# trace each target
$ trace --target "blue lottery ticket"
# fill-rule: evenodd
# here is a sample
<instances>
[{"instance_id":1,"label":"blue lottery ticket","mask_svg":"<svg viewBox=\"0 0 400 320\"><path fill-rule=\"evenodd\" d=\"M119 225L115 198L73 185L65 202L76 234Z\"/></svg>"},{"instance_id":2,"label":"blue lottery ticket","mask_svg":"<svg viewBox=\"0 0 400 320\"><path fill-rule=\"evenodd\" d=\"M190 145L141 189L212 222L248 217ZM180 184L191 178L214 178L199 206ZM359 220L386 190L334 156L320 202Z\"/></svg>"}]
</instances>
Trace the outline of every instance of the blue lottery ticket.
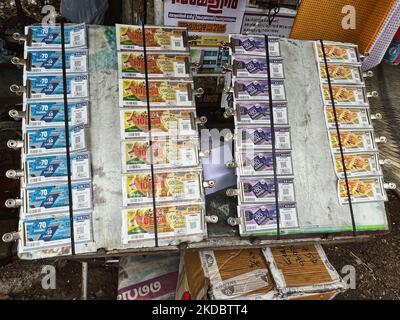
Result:
<instances>
[{"instance_id":1,"label":"blue lottery ticket","mask_svg":"<svg viewBox=\"0 0 400 320\"><path fill-rule=\"evenodd\" d=\"M263 148L272 149L272 132L269 126L245 126L238 129L238 148ZM275 128L275 148L278 150L287 150L291 149L291 143L290 128Z\"/></svg>"},{"instance_id":2,"label":"blue lottery ticket","mask_svg":"<svg viewBox=\"0 0 400 320\"><path fill-rule=\"evenodd\" d=\"M54 102L32 102L27 104L27 119L26 126L64 126L64 101ZM88 124L89 104L89 100L79 100L77 101L68 101L68 118L70 126L84 124L84 125Z\"/></svg>"},{"instance_id":3,"label":"blue lottery ticket","mask_svg":"<svg viewBox=\"0 0 400 320\"><path fill-rule=\"evenodd\" d=\"M63 245L67 245L71 244L71 224L69 214L56 217L55 216L39 218L31 220L27 220L23 222L24 238L22 251L27 251ZM92 224L90 211L86 213L76 214L73 218L74 236L75 244L89 242L92 240Z\"/></svg>"},{"instance_id":4,"label":"blue lottery ticket","mask_svg":"<svg viewBox=\"0 0 400 320\"><path fill-rule=\"evenodd\" d=\"M34 50L26 52L26 71L32 73L46 72L49 73L62 73L62 51L57 49L52 50ZM83 73L88 71L88 54L87 50L67 50L65 55L66 59L66 73Z\"/></svg>"},{"instance_id":5,"label":"blue lottery ticket","mask_svg":"<svg viewBox=\"0 0 400 320\"><path fill-rule=\"evenodd\" d=\"M25 160L26 183L28 184L54 182L62 182L68 180L67 159L66 154L60 155L53 155L29 157ZM90 161L88 153L74 153L70 155L71 173L71 178L73 181L84 180L90 180Z\"/></svg>"},{"instance_id":6,"label":"blue lottery ticket","mask_svg":"<svg viewBox=\"0 0 400 320\"><path fill-rule=\"evenodd\" d=\"M25 27L25 33L27 36L27 47L40 48L61 48L61 27L58 25L33 25ZM87 45L86 32L86 28L85 24L67 24L64 28L64 38L65 48L81 47L85 47Z\"/></svg>"},{"instance_id":7,"label":"blue lottery ticket","mask_svg":"<svg viewBox=\"0 0 400 320\"><path fill-rule=\"evenodd\" d=\"M66 133L64 127L47 127L45 128L30 128L26 129L25 150L26 155L32 155L56 153L65 153L66 145ZM85 130L83 125L70 127L70 132L69 136L70 140L70 152L86 149Z\"/></svg>"},{"instance_id":8,"label":"blue lottery ticket","mask_svg":"<svg viewBox=\"0 0 400 320\"><path fill-rule=\"evenodd\" d=\"M275 195L276 187L275 189L274 179L271 177L241 177L240 185L241 195L241 203L262 202L275 202ZM294 180L291 178L278 178L278 191L279 189L278 200L280 202L295 202L294 185Z\"/></svg>"},{"instance_id":9,"label":"blue lottery ticket","mask_svg":"<svg viewBox=\"0 0 400 320\"><path fill-rule=\"evenodd\" d=\"M26 97L28 100L33 99L63 99L64 95L63 76L61 75L30 75L32 74L26 76ZM66 90L68 98L86 98L88 95L88 74L68 74L66 81L67 86Z\"/></svg>"},{"instance_id":10,"label":"blue lottery ticket","mask_svg":"<svg viewBox=\"0 0 400 320\"><path fill-rule=\"evenodd\" d=\"M26 203L25 207L26 215L51 213L62 212L69 212L69 199L68 184L64 183L62 184L49 184L31 187L27 187L25 190L25 199ZM72 191L73 209L74 211L91 209L92 205L92 192L91 183L87 182L77 182L72 184Z\"/></svg>"}]
</instances>

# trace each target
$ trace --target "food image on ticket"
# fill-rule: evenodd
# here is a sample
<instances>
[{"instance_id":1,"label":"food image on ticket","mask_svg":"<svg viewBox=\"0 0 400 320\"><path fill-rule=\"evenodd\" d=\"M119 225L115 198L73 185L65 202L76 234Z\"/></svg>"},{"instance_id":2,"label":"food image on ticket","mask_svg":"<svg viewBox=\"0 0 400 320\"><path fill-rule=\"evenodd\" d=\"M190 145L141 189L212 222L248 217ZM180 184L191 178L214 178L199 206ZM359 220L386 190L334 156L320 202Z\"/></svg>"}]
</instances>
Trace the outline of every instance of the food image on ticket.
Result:
<instances>
[{"instance_id":1,"label":"food image on ticket","mask_svg":"<svg viewBox=\"0 0 400 320\"><path fill-rule=\"evenodd\" d=\"M375 176L383 175L377 154L372 153L372 154L344 154L344 160L346 168L347 177ZM334 156L335 166L336 172L339 178L344 178L344 173L342 161L342 157L340 154Z\"/></svg>"},{"instance_id":2,"label":"food image on ticket","mask_svg":"<svg viewBox=\"0 0 400 320\"><path fill-rule=\"evenodd\" d=\"M268 101L269 97L268 82L267 80L236 79L234 87L234 92L236 100L259 100ZM272 99L275 101L282 101L286 100L286 96L284 84L282 81L271 81L272 93Z\"/></svg>"},{"instance_id":3,"label":"food image on ticket","mask_svg":"<svg viewBox=\"0 0 400 320\"><path fill-rule=\"evenodd\" d=\"M359 59L357 47L356 45L348 45L336 43L328 42L324 42L324 46L326 57L327 62L332 63L344 63L355 64L359 63ZM316 52L317 57L319 62L324 63L324 56L321 45L318 41L315 46Z\"/></svg>"},{"instance_id":4,"label":"food image on ticket","mask_svg":"<svg viewBox=\"0 0 400 320\"><path fill-rule=\"evenodd\" d=\"M350 129L372 129L372 124L370 120L369 113L367 108L354 108L336 107L336 116L339 128ZM336 124L333 109L333 107L326 107L325 111L326 115L327 125L329 129L336 129Z\"/></svg>"},{"instance_id":5,"label":"food image on ticket","mask_svg":"<svg viewBox=\"0 0 400 320\"><path fill-rule=\"evenodd\" d=\"M252 204L254 205L244 205L238 206L238 212L244 223L244 231L250 233L265 230L277 229L277 211L275 202L270 204L260 205ZM298 227L298 222L297 215L296 206L293 202L292 204L278 204L280 220L280 228L293 228Z\"/></svg>"},{"instance_id":6,"label":"food image on ticket","mask_svg":"<svg viewBox=\"0 0 400 320\"><path fill-rule=\"evenodd\" d=\"M339 105L344 106L342 105L357 106L368 106L368 101L366 97L365 88L366 87L360 86L333 85L332 84L333 97L335 101L335 105ZM332 105L332 101L328 84L324 84L322 87L324 103L327 105Z\"/></svg>"},{"instance_id":7,"label":"food image on ticket","mask_svg":"<svg viewBox=\"0 0 400 320\"><path fill-rule=\"evenodd\" d=\"M26 155L32 155L56 153L66 153L66 133L64 127L46 127L44 128L28 128L26 131L25 146L25 151ZM85 130L83 125L70 127L69 135L70 149L71 152L81 150L86 148Z\"/></svg>"},{"instance_id":8,"label":"food image on ticket","mask_svg":"<svg viewBox=\"0 0 400 320\"><path fill-rule=\"evenodd\" d=\"M257 148L272 149L272 132L270 127L245 126L237 129L237 142L238 148ZM279 150L286 150L291 149L291 143L290 128L275 128L275 148Z\"/></svg>"},{"instance_id":9,"label":"food image on ticket","mask_svg":"<svg viewBox=\"0 0 400 320\"><path fill-rule=\"evenodd\" d=\"M60 181L60 182L68 180L67 163L67 158L65 154L60 155L48 155L44 156L28 157L25 162L25 171L26 175L25 180L27 184L53 182ZM88 153L74 153L70 155L71 171L71 180L75 181L80 180L90 180L90 161Z\"/></svg>"},{"instance_id":10,"label":"food image on ticket","mask_svg":"<svg viewBox=\"0 0 400 320\"><path fill-rule=\"evenodd\" d=\"M198 154L199 142L195 139L186 139L182 140L170 139L153 139L152 143L153 157L153 164L156 169L163 168L169 168L191 166L197 166L199 163ZM122 167L124 172L141 169L149 169L151 163L150 152L150 148L148 140L126 140L122 142L122 153L125 157L122 157Z\"/></svg>"},{"instance_id":11,"label":"food image on ticket","mask_svg":"<svg viewBox=\"0 0 400 320\"><path fill-rule=\"evenodd\" d=\"M26 66L26 71L29 73L39 73L43 72L52 73L62 73L62 51L58 49L51 50L30 50L25 52ZM65 54L66 62L66 73L80 73L88 71L88 50L66 50Z\"/></svg>"},{"instance_id":12,"label":"food image on ticket","mask_svg":"<svg viewBox=\"0 0 400 320\"><path fill-rule=\"evenodd\" d=\"M168 50L175 51L188 51L187 40L187 28L173 27L145 26L145 43L147 51L164 51ZM116 24L117 50L143 50L144 45L143 40L143 33L142 26L126 25Z\"/></svg>"},{"instance_id":13,"label":"food image on ticket","mask_svg":"<svg viewBox=\"0 0 400 320\"><path fill-rule=\"evenodd\" d=\"M266 61L266 57L246 56L242 56L236 55L234 62L233 72L236 77L249 78L259 77L262 78L268 78L267 65ZM284 79L283 61L279 59L270 59L270 65L271 79Z\"/></svg>"},{"instance_id":14,"label":"food image on ticket","mask_svg":"<svg viewBox=\"0 0 400 320\"><path fill-rule=\"evenodd\" d=\"M25 27L25 33L27 36L27 41L26 45L29 47L38 48L57 48L61 49L61 27L53 25L32 25ZM66 24L64 30L64 38L65 48L81 47L86 46L86 27L84 23L82 24Z\"/></svg>"},{"instance_id":15,"label":"food image on ticket","mask_svg":"<svg viewBox=\"0 0 400 320\"><path fill-rule=\"evenodd\" d=\"M237 122L241 124L270 124L270 108L268 103L260 101L239 101L235 103L235 107L237 115ZM288 116L287 103L273 103L274 120L274 124L281 125L288 125Z\"/></svg>"},{"instance_id":16,"label":"food image on ticket","mask_svg":"<svg viewBox=\"0 0 400 320\"><path fill-rule=\"evenodd\" d=\"M198 135L195 127L193 111L189 109L185 110L171 109L153 109L150 111L151 125L151 130L152 136L173 136ZM144 108L142 109L123 109L120 111L121 123L121 138L142 137L147 137L149 132L148 119L148 110Z\"/></svg>"},{"instance_id":17,"label":"food image on ticket","mask_svg":"<svg viewBox=\"0 0 400 320\"><path fill-rule=\"evenodd\" d=\"M32 102L27 104L27 117L26 126L65 126L64 109L64 101L53 102L47 101L45 102ZM69 125L73 126L81 124L88 124L89 102L88 100L79 100L75 102L69 101L68 104L68 115Z\"/></svg>"},{"instance_id":18,"label":"food image on ticket","mask_svg":"<svg viewBox=\"0 0 400 320\"><path fill-rule=\"evenodd\" d=\"M335 64L328 64L328 67L330 78L331 83L342 84L362 84L363 82L361 67L353 65ZM320 71L320 76L323 83L328 83L328 77L327 77L325 64L320 63L319 67Z\"/></svg>"},{"instance_id":19,"label":"food image on ticket","mask_svg":"<svg viewBox=\"0 0 400 320\"><path fill-rule=\"evenodd\" d=\"M230 42L232 46L233 53L237 55L257 55L266 56L265 36L261 35L252 35L230 34ZM280 57L280 49L279 38L275 38L269 37L269 55L272 57Z\"/></svg>"},{"instance_id":20,"label":"food image on ticket","mask_svg":"<svg viewBox=\"0 0 400 320\"><path fill-rule=\"evenodd\" d=\"M352 203L368 202L375 201L387 201L387 197L386 193L384 189L382 178L353 178L348 180L348 182ZM346 183L344 179L338 179L338 186L339 200L340 204L344 204L348 203L348 195L347 190Z\"/></svg>"},{"instance_id":21,"label":"food image on ticket","mask_svg":"<svg viewBox=\"0 0 400 320\"><path fill-rule=\"evenodd\" d=\"M71 233L70 218L68 214L63 215L44 217L26 220L23 223L24 237L22 245L22 252L64 245L71 245ZM73 218L74 238L75 244L89 242L92 240L92 228L91 213L87 211L86 213L74 214Z\"/></svg>"},{"instance_id":22,"label":"food image on ticket","mask_svg":"<svg viewBox=\"0 0 400 320\"><path fill-rule=\"evenodd\" d=\"M246 150L241 150L239 156L240 161L239 166L239 171L241 175L274 175L273 164L274 160L272 152L268 151ZM290 152L277 152L275 154L277 175L284 175L286 176L293 175L293 166L291 154Z\"/></svg>"},{"instance_id":23,"label":"food image on ticket","mask_svg":"<svg viewBox=\"0 0 400 320\"><path fill-rule=\"evenodd\" d=\"M145 63L147 63L147 70L149 78L184 77L190 77L189 62L189 56L187 55L177 53L173 54L149 53L146 56L146 60L143 52L119 52L118 56L119 74L125 78L145 78Z\"/></svg>"},{"instance_id":24,"label":"food image on ticket","mask_svg":"<svg viewBox=\"0 0 400 320\"><path fill-rule=\"evenodd\" d=\"M200 235L204 233L203 222L204 207L199 203L180 205L165 205L156 207L157 229L157 235L159 239L178 238L186 236ZM135 208L130 208L123 210L123 219L122 242L126 244L136 241L140 241L154 239L154 210L152 205Z\"/></svg>"},{"instance_id":25,"label":"food image on ticket","mask_svg":"<svg viewBox=\"0 0 400 320\"><path fill-rule=\"evenodd\" d=\"M201 179L200 172L193 169L189 171L173 171L157 172L154 174L155 178L155 194L156 202L174 201L183 200L200 200L202 195L201 187ZM124 206L136 203L153 203L152 182L152 177L150 173L134 173L125 175L122 177L123 187L123 196Z\"/></svg>"},{"instance_id":26,"label":"food image on ticket","mask_svg":"<svg viewBox=\"0 0 400 320\"><path fill-rule=\"evenodd\" d=\"M372 131L340 131L340 136L343 152L362 152L375 151L376 149L374 138ZM329 133L330 137L331 147L335 153L339 153L340 151L339 139L336 130L330 130Z\"/></svg>"},{"instance_id":27,"label":"food image on ticket","mask_svg":"<svg viewBox=\"0 0 400 320\"><path fill-rule=\"evenodd\" d=\"M26 215L51 213L60 212L69 212L69 197L68 184L64 183L60 184L59 183L55 184L48 184L35 186L26 188L24 196ZM92 205L92 188L90 182L77 182L72 184L73 209L74 211L91 209Z\"/></svg>"},{"instance_id":28,"label":"food image on ticket","mask_svg":"<svg viewBox=\"0 0 400 320\"><path fill-rule=\"evenodd\" d=\"M164 107L167 106L177 106L182 107L189 106L189 107L193 105L192 96L192 83L180 80L149 80L149 90L150 106ZM120 83L119 87L120 93L120 106L147 106L146 82L144 79L140 80L126 79L120 79Z\"/></svg>"},{"instance_id":29,"label":"food image on ticket","mask_svg":"<svg viewBox=\"0 0 400 320\"><path fill-rule=\"evenodd\" d=\"M63 79L62 75L28 75L26 77L26 92L24 94L28 100L33 99L63 99L64 96ZM67 74L67 88L66 90L68 98L86 98L88 95L88 74Z\"/></svg>"},{"instance_id":30,"label":"food image on ticket","mask_svg":"<svg viewBox=\"0 0 400 320\"><path fill-rule=\"evenodd\" d=\"M241 203L264 202L275 202L275 189L274 178L262 177L241 177L240 184L240 199ZM290 178L278 178L278 191L279 189L278 200L280 202L295 202L294 184L294 180Z\"/></svg>"}]
</instances>

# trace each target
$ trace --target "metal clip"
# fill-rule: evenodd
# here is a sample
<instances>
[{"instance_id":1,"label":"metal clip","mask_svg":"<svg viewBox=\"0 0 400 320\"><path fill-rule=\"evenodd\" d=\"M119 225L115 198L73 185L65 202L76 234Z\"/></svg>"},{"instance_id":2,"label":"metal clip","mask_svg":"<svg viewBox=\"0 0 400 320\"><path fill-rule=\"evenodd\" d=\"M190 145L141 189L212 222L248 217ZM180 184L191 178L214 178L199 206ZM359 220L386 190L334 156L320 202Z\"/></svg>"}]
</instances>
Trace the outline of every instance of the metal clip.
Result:
<instances>
[{"instance_id":1,"label":"metal clip","mask_svg":"<svg viewBox=\"0 0 400 320\"><path fill-rule=\"evenodd\" d=\"M12 110L9 110L9 116L15 120L20 120L25 117L25 113L23 111L19 111L14 109L10 109Z\"/></svg>"},{"instance_id":2,"label":"metal clip","mask_svg":"<svg viewBox=\"0 0 400 320\"><path fill-rule=\"evenodd\" d=\"M373 71L366 71L368 72L363 72L363 78L372 78L374 75Z\"/></svg>"},{"instance_id":3,"label":"metal clip","mask_svg":"<svg viewBox=\"0 0 400 320\"><path fill-rule=\"evenodd\" d=\"M203 125L207 123L208 120L206 116L200 116L202 117L198 118L195 119L197 125L198 124Z\"/></svg>"},{"instance_id":4,"label":"metal clip","mask_svg":"<svg viewBox=\"0 0 400 320\"><path fill-rule=\"evenodd\" d=\"M14 33L12 36L12 38L16 41L23 42L27 40L27 37L24 35L19 34L21 33Z\"/></svg>"},{"instance_id":5,"label":"metal clip","mask_svg":"<svg viewBox=\"0 0 400 320\"><path fill-rule=\"evenodd\" d=\"M8 140L7 144L7 148L8 147L12 149L17 150L23 148L23 141L21 140Z\"/></svg>"},{"instance_id":6,"label":"metal clip","mask_svg":"<svg viewBox=\"0 0 400 320\"><path fill-rule=\"evenodd\" d=\"M383 118L381 113L377 113L375 114L371 114L371 120L381 120Z\"/></svg>"},{"instance_id":7,"label":"metal clip","mask_svg":"<svg viewBox=\"0 0 400 320\"><path fill-rule=\"evenodd\" d=\"M363 61L370 55L367 51L366 53L362 54L360 54L360 60Z\"/></svg>"},{"instance_id":8,"label":"metal clip","mask_svg":"<svg viewBox=\"0 0 400 320\"><path fill-rule=\"evenodd\" d=\"M224 138L225 142L228 142L234 140L235 138L234 134L231 133L231 132L227 132L229 133L225 134Z\"/></svg>"},{"instance_id":9,"label":"metal clip","mask_svg":"<svg viewBox=\"0 0 400 320\"><path fill-rule=\"evenodd\" d=\"M7 243L15 241L19 239L20 239L20 234L17 232L9 232L11 233L7 233L3 234L2 238L3 242Z\"/></svg>"},{"instance_id":10,"label":"metal clip","mask_svg":"<svg viewBox=\"0 0 400 320\"><path fill-rule=\"evenodd\" d=\"M188 43L192 43L197 41L200 37L201 36L195 35L190 35L192 36L188 36Z\"/></svg>"},{"instance_id":11,"label":"metal clip","mask_svg":"<svg viewBox=\"0 0 400 320\"><path fill-rule=\"evenodd\" d=\"M237 196L239 195L239 191L238 189L234 189L230 188L231 189L227 189L226 192L226 196L230 197Z\"/></svg>"},{"instance_id":12,"label":"metal clip","mask_svg":"<svg viewBox=\"0 0 400 320\"><path fill-rule=\"evenodd\" d=\"M383 186L384 184L384 189L389 190L395 190L397 187L398 186L394 183L384 183Z\"/></svg>"},{"instance_id":13,"label":"metal clip","mask_svg":"<svg viewBox=\"0 0 400 320\"><path fill-rule=\"evenodd\" d=\"M6 171L6 177L12 179L18 179L24 177L24 171L22 170L17 170L11 169Z\"/></svg>"},{"instance_id":14,"label":"metal clip","mask_svg":"<svg viewBox=\"0 0 400 320\"><path fill-rule=\"evenodd\" d=\"M5 202L5 206L8 208L18 208L22 206L22 199L7 199Z\"/></svg>"},{"instance_id":15,"label":"metal clip","mask_svg":"<svg viewBox=\"0 0 400 320\"><path fill-rule=\"evenodd\" d=\"M218 216L214 215L207 216L206 214L205 218L205 222L207 223L211 223L214 224L218 223Z\"/></svg>"},{"instance_id":16,"label":"metal clip","mask_svg":"<svg viewBox=\"0 0 400 320\"><path fill-rule=\"evenodd\" d=\"M224 74L228 72L232 72L233 71L232 67L233 66L227 63L225 63L222 68L221 72Z\"/></svg>"},{"instance_id":17,"label":"metal clip","mask_svg":"<svg viewBox=\"0 0 400 320\"><path fill-rule=\"evenodd\" d=\"M377 91L373 91L371 92L367 92L367 98L375 98L379 97L379 93Z\"/></svg>"},{"instance_id":18,"label":"metal clip","mask_svg":"<svg viewBox=\"0 0 400 320\"><path fill-rule=\"evenodd\" d=\"M235 226L240 225L240 218L236 218L230 217L227 219L227 223L231 226Z\"/></svg>"},{"instance_id":19,"label":"metal clip","mask_svg":"<svg viewBox=\"0 0 400 320\"><path fill-rule=\"evenodd\" d=\"M199 98L204 94L204 90L203 88L199 88L195 90L194 91L194 95L198 98Z\"/></svg>"},{"instance_id":20,"label":"metal clip","mask_svg":"<svg viewBox=\"0 0 400 320\"><path fill-rule=\"evenodd\" d=\"M211 180L213 179L207 181L203 181L203 188L212 188L214 187L216 183L215 180Z\"/></svg>"},{"instance_id":21,"label":"metal clip","mask_svg":"<svg viewBox=\"0 0 400 320\"><path fill-rule=\"evenodd\" d=\"M387 138L385 136L381 136L381 137L375 139L375 142L378 143L385 143L387 142Z\"/></svg>"},{"instance_id":22,"label":"metal clip","mask_svg":"<svg viewBox=\"0 0 400 320\"><path fill-rule=\"evenodd\" d=\"M231 48L232 50L233 46L231 43L223 41L221 41L220 44L221 47L226 48Z\"/></svg>"},{"instance_id":23,"label":"metal clip","mask_svg":"<svg viewBox=\"0 0 400 320\"><path fill-rule=\"evenodd\" d=\"M380 165L392 165L393 162L389 159L380 159L379 162Z\"/></svg>"},{"instance_id":24,"label":"metal clip","mask_svg":"<svg viewBox=\"0 0 400 320\"><path fill-rule=\"evenodd\" d=\"M228 119L229 118L233 117L234 115L234 108L227 108L224 112L223 114L224 118Z\"/></svg>"},{"instance_id":25,"label":"metal clip","mask_svg":"<svg viewBox=\"0 0 400 320\"><path fill-rule=\"evenodd\" d=\"M10 86L10 91L17 94L18 95L20 95L25 92L25 87L23 86L21 86L14 84Z\"/></svg>"},{"instance_id":26,"label":"metal clip","mask_svg":"<svg viewBox=\"0 0 400 320\"><path fill-rule=\"evenodd\" d=\"M193 69L197 70L200 69L201 65L202 64L196 63L190 63L190 68Z\"/></svg>"},{"instance_id":27,"label":"metal clip","mask_svg":"<svg viewBox=\"0 0 400 320\"><path fill-rule=\"evenodd\" d=\"M232 161L228 161L230 162L225 163L225 166L230 169L236 168L237 167L237 163L233 160Z\"/></svg>"},{"instance_id":28,"label":"metal clip","mask_svg":"<svg viewBox=\"0 0 400 320\"><path fill-rule=\"evenodd\" d=\"M11 57L11 63L15 65L26 65L27 60L26 60L22 58L17 57L13 57L12 59Z\"/></svg>"}]
</instances>

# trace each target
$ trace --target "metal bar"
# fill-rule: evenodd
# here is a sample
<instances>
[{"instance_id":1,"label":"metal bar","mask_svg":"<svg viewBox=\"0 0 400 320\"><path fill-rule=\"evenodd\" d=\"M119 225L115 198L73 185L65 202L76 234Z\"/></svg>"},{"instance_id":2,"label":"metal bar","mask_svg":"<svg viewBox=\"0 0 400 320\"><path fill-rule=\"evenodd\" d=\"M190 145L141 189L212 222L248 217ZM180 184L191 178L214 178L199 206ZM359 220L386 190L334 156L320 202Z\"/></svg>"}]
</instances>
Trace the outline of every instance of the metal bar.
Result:
<instances>
[{"instance_id":1,"label":"metal bar","mask_svg":"<svg viewBox=\"0 0 400 320\"><path fill-rule=\"evenodd\" d=\"M82 264L82 275L81 296L81 300L87 300L87 296L88 278L88 263L83 261L81 264Z\"/></svg>"}]
</instances>

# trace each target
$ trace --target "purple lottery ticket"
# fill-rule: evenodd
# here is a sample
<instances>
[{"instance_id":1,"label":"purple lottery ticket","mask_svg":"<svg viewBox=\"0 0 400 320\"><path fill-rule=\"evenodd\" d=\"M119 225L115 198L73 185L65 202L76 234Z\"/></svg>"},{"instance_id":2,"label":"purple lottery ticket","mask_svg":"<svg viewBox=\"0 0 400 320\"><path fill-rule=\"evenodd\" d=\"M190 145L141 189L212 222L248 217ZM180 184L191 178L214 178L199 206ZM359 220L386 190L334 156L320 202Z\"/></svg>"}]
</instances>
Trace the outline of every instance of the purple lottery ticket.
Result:
<instances>
[{"instance_id":1,"label":"purple lottery ticket","mask_svg":"<svg viewBox=\"0 0 400 320\"><path fill-rule=\"evenodd\" d=\"M253 77L267 78L268 76L267 65L265 57L247 56L236 56L234 63L234 74L236 77L255 78ZM270 61L270 65L271 79L284 79L283 63L282 60L274 59Z\"/></svg>"},{"instance_id":2,"label":"purple lottery ticket","mask_svg":"<svg viewBox=\"0 0 400 320\"><path fill-rule=\"evenodd\" d=\"M265 36L260 35L236 35L232 34L234 35L230 35L230 40L232 47L232 49L235 54L246 54L266 56ZM272 57L276 57L280 56L280 51L279 38L275 38L269 37L269 55Z\"/></svg>"},{"instance_id":3,"label":"purple lottery ticket","mask_svg":"<svg viewBox=\"0 0 400 320\"><path fill-rule=\"evenodd\" d=\"M272 133L270 127L263 126L263 127L246 126L244 127L238 128L238 147L253 148L264 148L272 149ZM288 128L275 128L275 148L278 150L290 150L291 146L290 129Z\"/></svg>"},{"instance_id":4,"label":"purple lottery ticket","mask_svg":"<svg viewBox=\"0 0 400 320\"><path fill-rule=\"evenodd\" d=\"M272 152L268 151L242 150L240 154L240 158L239 171L242 175L274 175L273 164L273 159ZM293 175L293 169L291 153L289 152L279 152L275 154L277 175L287 176Z\"/></svg>"},{"instance_id":5,"label":"purple lottery ticket","mask_svg":"<svg viewBox=\"0 0 400 320\"><path fill-rule=\"evenodd\" d=\"M270 108L268 103L259 101L242 101L236 103L235 106L237 114L237 121L240 123L259 123L270 124ZM281 125L288 125L288 120L287 103L273 103L274 120L274 124Z\"/></svg>"},{"instance_id":6,"label":"purple lottery ticket","mask_svg":"<svg viewBox=\"0 0 400 320\"><path fill-rule=\"evenodd\" d=\"M269 98L268 81L259 79L255 80L251 79L236 79L234 89L235 96L237 100L261 100L268 101ZM271 81L272 95L273 101L285 101L286 99L285 89L283 81Z\"/></svg>"},{"instance_id":7,"label":"purple lottery ticket","mask_svg":"<svg viewBox=\"0 0 400 320\"><path fill-rule=\"evenodd\" d=\"M241 177L240 185L241 195L241 203L262 202L275 202L275 190L276 190L273 177L264 177L260 178L256 177ZM295 202L294 185L294 179L290 178L278 178L278 190L279 188L278 201L281 202Z\"/></svg>"}]
</instances>

